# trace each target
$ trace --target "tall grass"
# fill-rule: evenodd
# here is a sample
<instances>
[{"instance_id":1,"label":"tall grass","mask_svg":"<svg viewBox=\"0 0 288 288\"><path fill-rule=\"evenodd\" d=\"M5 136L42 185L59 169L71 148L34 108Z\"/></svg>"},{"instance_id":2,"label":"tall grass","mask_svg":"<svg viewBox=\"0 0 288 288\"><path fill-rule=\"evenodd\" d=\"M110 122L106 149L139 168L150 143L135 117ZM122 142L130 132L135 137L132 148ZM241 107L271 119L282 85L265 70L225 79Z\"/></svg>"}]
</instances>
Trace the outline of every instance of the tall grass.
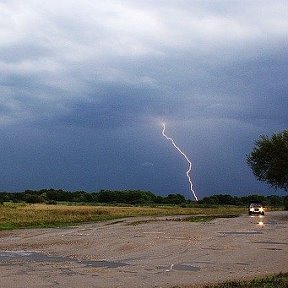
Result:
<instances>
[{"instance_id":1,"label":"tall grass","mask_svg":"<svg viewBox=\"0 0 288 288\"><path fill-rule=\"evenodd\" d=\"M144 216L156 216L179 215L238 215L244 212L245 208L233 207L198 208L167 207L132 207L98 206L90 206L84 205L80 206L60 205L32 204L8 204L4 205L0 205L0 230L27 227L44 227L64 225L74 224L78 223L100 221L127 217Z\"/></svg>"},{"instance_id":2,"label":"tall grass","mask_svg":"<svg viewBox=\"0 0 288 288\"><path fill-rule=\"evenodd\" d=\"M252 280L248 281L231 281L220 284L212 285L207 285L202 288L288 288L288 273L281 273L272 276L268 276L263 278L256 278Z\"/></svg>"}]
</instances>

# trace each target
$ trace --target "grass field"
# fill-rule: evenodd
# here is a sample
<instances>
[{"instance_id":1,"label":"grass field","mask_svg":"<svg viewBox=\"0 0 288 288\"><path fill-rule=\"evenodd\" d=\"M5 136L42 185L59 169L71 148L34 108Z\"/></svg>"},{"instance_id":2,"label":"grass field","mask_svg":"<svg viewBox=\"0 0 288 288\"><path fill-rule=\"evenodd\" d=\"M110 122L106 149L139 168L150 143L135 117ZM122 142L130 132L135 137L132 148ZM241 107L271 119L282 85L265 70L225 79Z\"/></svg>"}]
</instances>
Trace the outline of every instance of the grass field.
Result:
<instances>
[{"instance_id":1,"label":"grass field","mask_svg":"<svg viewBox=\"0 0 288 288\"><path fill-rule=\"evenodd\" d=\"M231 281L215 285L208 285L201 287L204 288L287 288L288 286L288 273L281 273L279 274L262 278L256 278L252 280L248 281Z\"/></svg>"},{"instance_id":2,"label":"grass field","mask_svg":"<svg viewBox=\"0 0 288 288\"><path fill-rule=\"evenodd\" d=\"M193 208L169 207L171 206L159 207L130 207L108 206L96 206L80 205L74 206L69 205L23 204L17 204L7 203L4 205L0 205L0 230L4 230L11 229L29 227L49 227L67 225L88 222L92 222L116 219L127 217L144 216L157 216L180 215L198 215L211 216L211 219L218 217L229 217L239 215L246 212L246 208L236 207ZM202 221L200 218L194 218L195 221ZM207 217L203 217L204 221L207 221Z\"/></svg>"}]
</instances>

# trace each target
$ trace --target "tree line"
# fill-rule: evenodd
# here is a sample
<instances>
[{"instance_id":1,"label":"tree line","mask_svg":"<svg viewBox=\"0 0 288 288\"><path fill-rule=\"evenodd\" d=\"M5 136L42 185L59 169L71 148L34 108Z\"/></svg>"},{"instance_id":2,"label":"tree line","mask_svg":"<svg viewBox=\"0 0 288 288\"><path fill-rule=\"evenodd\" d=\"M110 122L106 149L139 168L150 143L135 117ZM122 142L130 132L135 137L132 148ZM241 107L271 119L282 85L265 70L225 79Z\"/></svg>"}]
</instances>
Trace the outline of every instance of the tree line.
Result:
<instances>
[{"instance_id":1,"label":"tree line","mask_svg":"<svg viewBox=\"0 0 288 288\"><path fill-rule=\"evenodd\" d=\"M57 190L53 189L42 189L40 190L26 190L23 192L9 193L11 192L0 192L0 203L7 202L13 202L40 203L55 204L58 202L99 203L126 204L180 204L188 202L182 194L170 194L167 196L157 196L151 192L138 190L125 190L121 191L105 190L101 190L98 192L93 192L77 191L73 192L67 191L61 189Z\"/></svg>"},{"instance_id":2,"label":"tree line","mask_svg":"<svg viewBox=\"0 0 288 288\"><path fill-rule=\"evenodd\" d=\"M246 206L248 205L252 202L262 202L264 206L279 207L284 206L288 208L288 196L282 196L274 195L266 196L260 195L238 196L232 196L228 194L221 194L217 195L213 195L208 197L206 197L199 201L199 203L217 205L225 205Z\"/></svg>"},{"instance_id":3,"label":"tree line","mask_svg":"<svg viewBox=\"0 0 288 288\"><path fill-rule=\"evenodd\" d=\"M162 196L156 195L149 191L133 190L116 191L112 190L101 190L98 192L93 192L91 193L83 191L69 192L61 189L57 190L53 189L42 189L40 190L26 190L23 192L7 193L9 192L0 192L0 203L9 202L20 203L18 202L57 204L57 202L95 203L112 204L146 205L157 205L161 204L182 205L195 205L196 202L185 198L182 194L170 194L166 196ZM288 197L274 195L268 196L259 195L239 196L232 196L228 194L219 194L205 197L197 202L197 204L210 205L227 205L246 206L252 201L261 201L264 205L271 206L288 206Z\"/></svg>"}]
</instances>

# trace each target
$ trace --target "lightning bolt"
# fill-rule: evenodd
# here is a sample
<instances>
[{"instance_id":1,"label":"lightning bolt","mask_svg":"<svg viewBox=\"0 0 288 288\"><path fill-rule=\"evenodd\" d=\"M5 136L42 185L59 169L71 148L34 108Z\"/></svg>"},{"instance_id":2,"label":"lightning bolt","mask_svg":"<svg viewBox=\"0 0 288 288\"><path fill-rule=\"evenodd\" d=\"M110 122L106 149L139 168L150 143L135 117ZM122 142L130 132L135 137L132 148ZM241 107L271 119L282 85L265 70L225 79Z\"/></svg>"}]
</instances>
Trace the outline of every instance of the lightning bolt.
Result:
<instances>
[{"instance_id":1,"label":"lightning bolt","mask_svg":"<svg viewBox=\"0 0 288 288\"><path fill-rule=\"evenodd\" d=\"M166 128L166 127L165 123L162 123L163 127L162 134L166 139L172 143L172 144L177 150L186 160L188 162L189 166L188 170L186 171L186 175L188 179L190 187L190 189L196 201L198 201L198 197L197 197L195 192L193 188L193 184L191 178L190 173L192 169L192 163L185 153L179 148L171 137L169 137L165 134Z\"/></svg>"}]
</instances>

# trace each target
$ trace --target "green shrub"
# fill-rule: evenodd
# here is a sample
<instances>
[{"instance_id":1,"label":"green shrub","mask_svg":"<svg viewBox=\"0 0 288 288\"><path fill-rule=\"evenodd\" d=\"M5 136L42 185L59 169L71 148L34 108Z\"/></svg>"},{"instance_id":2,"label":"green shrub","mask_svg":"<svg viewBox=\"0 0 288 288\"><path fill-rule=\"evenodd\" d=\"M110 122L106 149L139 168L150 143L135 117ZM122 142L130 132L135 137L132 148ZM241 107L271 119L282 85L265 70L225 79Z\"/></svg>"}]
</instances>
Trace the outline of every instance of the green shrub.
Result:
<instances>
[{"instance_id":1,"label":"green shrub","mask_svg":"<svg viewBox=\"0 0 288 288\"><path fill-rule=\"evenodd\" d=\"M288 210L288 197L287 195L284 199L284 207L287 212Z\"/></svg>"}]
</instances>

